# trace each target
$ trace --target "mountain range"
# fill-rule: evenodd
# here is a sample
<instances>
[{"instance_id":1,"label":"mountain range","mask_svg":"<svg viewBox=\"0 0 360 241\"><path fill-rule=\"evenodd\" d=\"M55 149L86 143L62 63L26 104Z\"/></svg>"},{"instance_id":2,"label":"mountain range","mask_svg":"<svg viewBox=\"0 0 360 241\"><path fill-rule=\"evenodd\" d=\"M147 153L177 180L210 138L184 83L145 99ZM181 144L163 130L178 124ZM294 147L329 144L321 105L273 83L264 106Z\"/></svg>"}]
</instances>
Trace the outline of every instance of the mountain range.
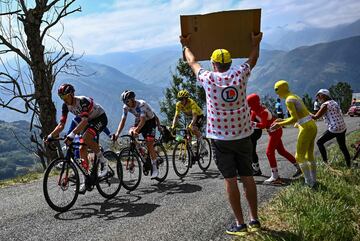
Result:
<instances>
[{"instance_id":1,"label":"mountain range","mask_svg":"<svg viewBox=\"0 0 360 241\"><path fill-rule=\"evenodd\" d=\"M249 82L248 93L252 92L275 95L272 89L275 81L279 79L285 79L289 81L292 89L300 96L307 93L312 96L320 88L326 88L340 81L348 82L355 92L360 92L359 70L360 60L360 36L338 39L342 36L346 37L355 35L359 33L360 20L351 24L342 25L332 28L319 30L310 28L300 31L305 36L294 38L298 40L298 44L305 45L288 51L273 49L273 42L263 44L257 65L254 69ZM61 101L56 94L57 87L62 83L67 82L73 83L76 87L76 94L91 96L104 107L108 114L111 128L115 128L120 119L122 111L122 103L119 98L122 91L126 89L131 89L135 91L138 98L142 98L149 102L159 113L159 101L163 96L164 88L170 86L172 78L171 74L175 69L178 59L182 57L180 46L167 46L159 48L151 49L135 52L121 52L102 55L94 55L84 56L78 63L81 68L82 76L60 75L55 85L53 94L57 109L61 109ZM11 121L22 119L29 120L29 116L25 116L0 108L0 119ZM279 45L292 39L291 33L278 40ZM326 39L330 41L313 45L310 43ZM210 65L207 60L200 63L206 68ZM234 64L242 63L244 59L235 59ZM317 34L306 34L306 32L316 32Z\"/></svg>"}]
</instances>

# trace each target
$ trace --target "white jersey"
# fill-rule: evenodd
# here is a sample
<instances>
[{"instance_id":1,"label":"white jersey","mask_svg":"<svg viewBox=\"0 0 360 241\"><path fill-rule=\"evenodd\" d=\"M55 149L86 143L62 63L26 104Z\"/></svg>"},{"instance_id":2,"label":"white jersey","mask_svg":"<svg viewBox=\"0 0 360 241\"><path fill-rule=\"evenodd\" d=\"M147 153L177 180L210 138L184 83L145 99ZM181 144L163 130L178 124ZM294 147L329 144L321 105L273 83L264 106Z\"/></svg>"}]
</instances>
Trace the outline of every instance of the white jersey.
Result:
<instances>
[{"instance_id":1,"label":"white jersey","mask_svg":"<svg viewBox=\"0 0 360 241\"><path fill-rule=\"evenodd\" d=\"M325 102L321 105L327 105L327 111L324 116L325 118L325 122L328 126L328 130L333 133L341 133L345 131L346 129L346 125L342 115L341 110L338 104L333 100L329 100Z\"/></svg>"},{"instance_id":2,"label":"white jersey","mask_svg":"<svg viewBox=\"0 0 360 241\"><path fill-rule=\"evenodd\" d=\"M198 81L203 87L206 93L207 103L207 137L209 138L221 140L235 140L244 138L250 136L253 132L250 119L250 111L246 99L246 88L248 79L250 75L250 66L246 63L239 66L233 66L227 71L222 73L209 71L202 69L199 70L198 75Z\"/></svg>"},{"instance_id":3,"label":"white jersey","mask_svg":"<svg viewBox=\"0 0 360 241\"><path fill-rule=\"evenodd\" d=\"M155 116L154 112L149 104L148 104L143 100L136 100L136 104L134 108L131 108L124 104L123 109L123 114L122 118L126 118L129 111L131 113L135 116L135 124L138 124L140 121L140 117L145 117L145 121L149 120L154 118Z\"/></svg>"}]
</instances>

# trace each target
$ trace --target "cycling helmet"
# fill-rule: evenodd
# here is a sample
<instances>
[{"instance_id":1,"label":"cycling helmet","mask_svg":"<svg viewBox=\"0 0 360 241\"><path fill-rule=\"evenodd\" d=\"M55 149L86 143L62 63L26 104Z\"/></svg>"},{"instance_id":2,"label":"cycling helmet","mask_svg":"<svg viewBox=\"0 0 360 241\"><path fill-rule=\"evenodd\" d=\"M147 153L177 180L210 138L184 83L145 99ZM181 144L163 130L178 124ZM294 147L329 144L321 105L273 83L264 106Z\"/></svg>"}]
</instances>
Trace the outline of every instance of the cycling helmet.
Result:
<instances>
[{"instance_id":1,"label":"cycling helmet","mask_svg":"<svg viewBox=\"0 0 360 241\"><path fill-rule=\"evenodd\" d=\"M121 98L124 103L126 103L129 99L134 98L135 98L135 93L133 91L129 90L125 90L121 95Z\"/></svg>"},{"instance_id":2,"label":"cycling helmet","mask_svg":"<svg viewBox=\"0 0 360 241\"><path fill-rule=\"evenodd\" d=\"M64 83L66 84L62 84L58 89L58 95L66 95L72 93L76 92L75 91L74 87L70 84Z\"/></svg>"},{"instance_id":3,"label":"cycling helmet","mask_svg":"<svg viewBox=\"0 0 360 241\"><path fill-rule=\"evenodd\" d=\"M177 97L178 98L189 98L189 92L186 90L182 90L178 92Z\"/></svg>"}]
</instances>

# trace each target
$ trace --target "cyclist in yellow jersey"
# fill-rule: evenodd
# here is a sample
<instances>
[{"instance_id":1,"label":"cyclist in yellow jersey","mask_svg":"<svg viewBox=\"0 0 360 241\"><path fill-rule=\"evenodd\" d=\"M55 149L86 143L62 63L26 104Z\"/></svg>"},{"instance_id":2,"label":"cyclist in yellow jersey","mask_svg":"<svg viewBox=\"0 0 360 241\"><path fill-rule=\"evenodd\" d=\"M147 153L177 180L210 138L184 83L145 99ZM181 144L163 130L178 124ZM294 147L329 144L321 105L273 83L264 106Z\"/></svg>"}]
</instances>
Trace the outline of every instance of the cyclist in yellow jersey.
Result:
<instances>
[{"instance_id":1,"label":"cyclist in yellow jersey","mask_svg":"<svg viewBox=\"0 0 360 241\"><path fill-rule=\"evenodd\" d=\"M297 145L296 150L296 159L304 175L305 180L305 184L309 185L310 187L314 187L316 184L316 164L314 154L314 148L315 140L317 132L317 127L309 112L305 106L301 98L290 91L289 88L288 82L284 80L276 81L274 88L277 95L281 98L286 99L286 106L291 116L285 119L277 119L271 127L272 129L276 129L280 127L285 125L294 124L299 129Z\"/></svg>"},{"instance_id":2,"label":"cyclist in yellow jersey","mask_svg":"<svg viewBox=\"0 0 360 241\"><path fill-rule=\"evenodd\" d=\"M174 116L172 124L171 129L174 129L179 117L180 113L181 112L182 112L187 116L192 116L192 119L190 123L187 128L191 130L192 134L193 132L197 138L201 143L201 147L203 148L205 147L200 130L201 129L204 118L203 112L201 109L193 99L189 98L190 96L188 91L186 90L182 90L178 92L177 97L179 101L176 104L176 109L175 116Z\"/></svg>"}]
</instances>

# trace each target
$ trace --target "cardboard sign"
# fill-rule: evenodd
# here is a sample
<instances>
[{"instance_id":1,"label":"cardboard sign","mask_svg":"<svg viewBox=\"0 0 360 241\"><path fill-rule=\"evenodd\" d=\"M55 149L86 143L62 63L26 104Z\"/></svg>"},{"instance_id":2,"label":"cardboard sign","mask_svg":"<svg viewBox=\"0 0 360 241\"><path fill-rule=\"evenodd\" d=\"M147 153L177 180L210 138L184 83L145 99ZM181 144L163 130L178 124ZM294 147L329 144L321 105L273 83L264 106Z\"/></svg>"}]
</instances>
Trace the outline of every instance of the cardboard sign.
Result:
<instances>
[{"instance_id":1,"label":"cardboard sign","mask_svg":"<svg viewBox=\"0 0 360 241\"><path fill-rule=\"evenodd\" d=\"M254 32L256 34L260 32L261 9L253 9L249 10L243 10L227 11L212 13L201 15L192 15L180 16L181 28L182 37L191 34L189 47L193 53L197 60L209 60L212 53L215 49L222 48L227 49L233 58L248 58L251 50L251 33Z\"/></svg>"}]
</instances>

